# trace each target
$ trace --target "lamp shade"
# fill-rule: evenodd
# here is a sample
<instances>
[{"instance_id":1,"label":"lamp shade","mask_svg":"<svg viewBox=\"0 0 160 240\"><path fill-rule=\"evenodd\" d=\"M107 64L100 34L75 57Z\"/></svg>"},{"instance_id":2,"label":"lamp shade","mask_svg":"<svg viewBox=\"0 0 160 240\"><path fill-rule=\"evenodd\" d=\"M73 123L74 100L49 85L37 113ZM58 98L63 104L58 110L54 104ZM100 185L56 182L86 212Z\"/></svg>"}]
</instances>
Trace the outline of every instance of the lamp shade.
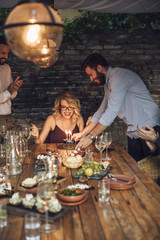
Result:
<instances>
[{"instance_id":1,"label":"lamp shade","mask_svg":"<svg viewBox=\"0 0 160 240\"><path fill-rule=\"evenodd\" d=\"M43 61L44 58L49 56L49 51L52 52L52 56L59 48L62 40L63 34L64 26L60 17L56 11L52 8L47 6L40 0L28 0L24 1L20 1L15 7L9 14L5 22L3 27L5 34L6 39L9 46L12 52L20 58L26 60L33 61ZM48 41L52 41L52 48L48 47Z\"/></svg>"}]
</instances>

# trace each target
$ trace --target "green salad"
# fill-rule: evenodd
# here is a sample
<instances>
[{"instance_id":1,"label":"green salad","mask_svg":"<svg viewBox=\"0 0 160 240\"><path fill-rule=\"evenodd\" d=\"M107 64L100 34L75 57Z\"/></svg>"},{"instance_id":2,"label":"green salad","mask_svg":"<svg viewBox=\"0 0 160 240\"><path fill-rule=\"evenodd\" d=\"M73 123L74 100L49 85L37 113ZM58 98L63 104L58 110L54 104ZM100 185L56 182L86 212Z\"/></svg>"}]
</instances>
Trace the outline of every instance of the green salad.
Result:
<instances>
[{"instance_id":1,"label":"green salad","mask_svg":"<svg viewBox=\"0 0 160 240\"><path fill-rule=\"evenodd\" d=\"M62 195L67 196L75 196L83 194L81 193L83 192L78 189L64 189L61 193Z\"/></svg>"}]
</instances>

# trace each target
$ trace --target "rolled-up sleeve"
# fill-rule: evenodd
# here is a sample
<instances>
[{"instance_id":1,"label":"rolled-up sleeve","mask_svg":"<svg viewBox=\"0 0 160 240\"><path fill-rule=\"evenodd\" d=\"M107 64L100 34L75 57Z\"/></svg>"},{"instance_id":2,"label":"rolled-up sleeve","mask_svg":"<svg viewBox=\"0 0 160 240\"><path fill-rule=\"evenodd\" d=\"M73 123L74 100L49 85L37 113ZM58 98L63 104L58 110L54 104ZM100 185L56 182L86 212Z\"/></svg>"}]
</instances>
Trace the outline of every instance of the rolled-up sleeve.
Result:
<instances>
[{"instance_id":1,"label":"rolled-up sleeve","mask_svg":"<svg viewBox=\"0 0 160 240\"><path fill-rule=\"evenodd\" d=\"M11 95L7 89L6 91L5 91L1 93L0 94L0 104L6 102L10 97L11 99Z\"/></svg>"},{"instance_id":2,"label":"rolled-up sleeve","mask_svg":"<svg viewBox=\"0 0 160 240\"><path fill-rule=\"evenodd\" d=\"M100 118L101 118L102 114L104 113L106 109L108 104L108 100L107 91L105 91L105 94L102 102L100 106L96 112L94 114L91 120L93 122L98 123Z\"/></svg>"}]
</instances>

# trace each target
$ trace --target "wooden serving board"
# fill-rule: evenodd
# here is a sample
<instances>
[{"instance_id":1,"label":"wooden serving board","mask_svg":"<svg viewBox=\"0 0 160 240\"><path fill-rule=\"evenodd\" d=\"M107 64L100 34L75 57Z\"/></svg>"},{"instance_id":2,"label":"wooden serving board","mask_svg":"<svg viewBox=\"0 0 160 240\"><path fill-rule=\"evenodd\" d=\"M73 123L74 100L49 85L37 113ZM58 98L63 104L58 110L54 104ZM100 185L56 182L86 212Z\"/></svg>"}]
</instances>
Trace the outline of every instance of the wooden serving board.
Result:
<instances>
[{"instance_id":1,"label":"wooden serving board","mask_svg":"<svg viewBox=\"0 0 160 240\"><path fill-rule=\"evenodd\" d=\"M45 213L41 213L36 210L36 207L34 207L31 209L23 207L22 205L18 206L14 206L10 204L7 205L7 210L9 213L10 214L16 215L23 216L28 213L33 213L31 212L38 214L39 214L40 218L40 219L45 220ZM48 212L48 216L49 222L53 222L61 218L66 214L70 212L72 209L71 207L67 207L63 206L60 212L54 213Z\"/></svg>"},{"instance_id":2,"label":"wooden serving board","mask_svg":"<svg viewBox=\"0 0 160 240\"><path fill-rule=\"evenodd\" d=\"M36 186L35 184L35 186L30 188L28 187L29 188L25 187L24 187L21 185L18 186L18 190L23 192L35 194L37 193L37 190L38 182ZM57 179L56 185L57 184L58 185L62 183L62 182L68 180L66 178L62 176L58 176Z\"/></svg>"}]
</instances>

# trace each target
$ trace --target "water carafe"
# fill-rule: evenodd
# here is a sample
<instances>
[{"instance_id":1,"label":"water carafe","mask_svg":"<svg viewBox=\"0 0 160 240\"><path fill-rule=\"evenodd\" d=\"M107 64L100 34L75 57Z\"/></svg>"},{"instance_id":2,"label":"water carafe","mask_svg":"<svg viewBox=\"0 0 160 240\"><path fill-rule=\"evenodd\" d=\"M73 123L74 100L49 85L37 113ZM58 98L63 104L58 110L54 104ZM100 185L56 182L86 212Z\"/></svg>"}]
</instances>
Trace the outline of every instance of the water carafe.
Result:
<instances>
[{"instance_id":1,"label":"water carafe","mask_svg":"<svg viewBox=\"0 0 160 240\"><path fill-rule=\"evenodd\" d=\"M13 135L10 135L8 140L8 150L6 158L6 165L8 169L9 175L16 175L21 173L22 171L22 159L18 155L16 150L16 146L15 141L16 143L17 136Z\"/></svg>"}]
</instances>

